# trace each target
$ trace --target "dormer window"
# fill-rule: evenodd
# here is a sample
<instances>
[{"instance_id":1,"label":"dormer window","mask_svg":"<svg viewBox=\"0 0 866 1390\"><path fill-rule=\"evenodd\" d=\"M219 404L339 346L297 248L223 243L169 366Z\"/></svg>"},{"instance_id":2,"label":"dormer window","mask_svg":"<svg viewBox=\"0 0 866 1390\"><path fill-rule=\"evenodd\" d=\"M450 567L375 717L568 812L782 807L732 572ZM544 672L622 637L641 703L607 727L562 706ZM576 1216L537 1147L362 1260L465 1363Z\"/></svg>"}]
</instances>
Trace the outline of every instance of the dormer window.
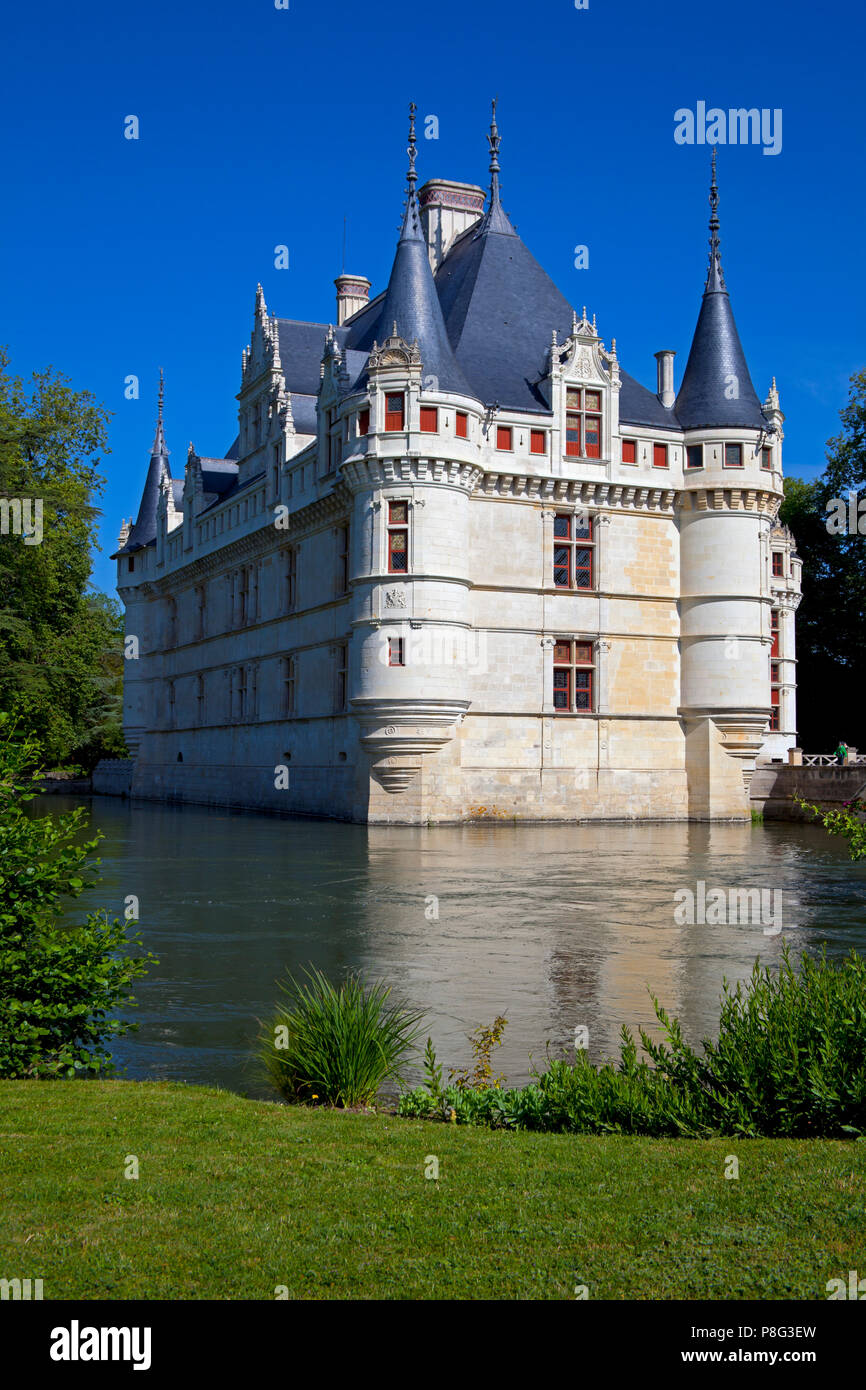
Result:
<instances>
[{"instance_id":1,"label":"dormer window","mask_svg":"<svg viewBox=\"0 0 866 1390\"><path fill-rule=\"evenodd\" d=\"M404 426L404 393L386 393L385 400L385 431L403 430Z\"/></svg>"},{"instance_id":2,"label":"dormer window","mask_svg":"<svg viewBox=\"0 0 866 1390\"><path fill-rule=\"evenodd\" d=\"M434 407L422 407L420 409L420 428L421 432L435 433L438 432L438 409Z\"/></svg>"},{"instance_id":3,"label":"dormer window","mask_svg":"<svg viewBox=\"0 0 866 1390\"><path fill-rule=\"evenodd\" d=\"M599 391L580 388L571 388L566 391L566 443L565 452L567 456L581 456L591 458L601 458L601 395Z\"/></svg>"},{"instance_id":4,"label":"dormer window","mask_svg":"<svg viewBox=\"0 0 866 1390\"><path fill-rule=\"evenodd\" d=\"M512 432L511 427L501 426L497 426L497 449L504 451L511 451L512 447Z\"/></svg>"}]
</instances>

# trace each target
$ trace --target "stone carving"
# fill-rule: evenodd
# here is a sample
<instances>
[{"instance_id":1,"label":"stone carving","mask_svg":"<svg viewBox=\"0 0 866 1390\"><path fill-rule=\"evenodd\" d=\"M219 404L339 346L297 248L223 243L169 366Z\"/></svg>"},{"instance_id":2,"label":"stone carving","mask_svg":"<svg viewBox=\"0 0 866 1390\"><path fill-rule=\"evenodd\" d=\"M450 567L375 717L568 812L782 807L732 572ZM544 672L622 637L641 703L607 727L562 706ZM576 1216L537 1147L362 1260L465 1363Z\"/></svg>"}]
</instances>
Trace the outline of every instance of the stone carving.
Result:
<instances>
[{"instance_id":1,"label":"stone carving","mask_svg":"<svg viewBox=\"0 0 866 1390\"><path fill-rule=\"evenodd\" d=\"M396 587L385 590L384 596L386 608L405 608L407 605L405 589L401 587Z\"/></svg>"}]
</instances>

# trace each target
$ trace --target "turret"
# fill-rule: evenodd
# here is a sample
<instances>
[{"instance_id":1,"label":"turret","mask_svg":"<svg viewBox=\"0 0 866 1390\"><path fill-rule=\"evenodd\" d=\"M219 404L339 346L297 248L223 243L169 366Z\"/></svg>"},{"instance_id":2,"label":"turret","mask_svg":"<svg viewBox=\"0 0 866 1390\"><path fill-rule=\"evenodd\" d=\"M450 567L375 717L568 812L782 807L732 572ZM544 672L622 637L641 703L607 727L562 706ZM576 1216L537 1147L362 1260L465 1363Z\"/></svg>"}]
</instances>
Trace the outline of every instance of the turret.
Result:
<instances>
[{"instance_id":1,"label":"turret","mask_svg":"<svg viewBox=\"0 0 866 1390\"><path fill-rule=\"evenodd\" d=\"M771 428L755 393L737 331L721 265L715 152L710 191L710 258L700 315L675 409L685 430L686 466L679 506L681 573L681 710L686 732L690 815L748 815L747 789L770 716L770 613L769 534L780 500L780 476L764 465L763 447Z\"/></svg>"},{"instance_id":2,"label":"turret","mask_svg":"<svg viewBox=\"0 0 866 1390\"><path fill-rule=\"evenodd\" d=\"M469 707L469 674L465 651L469 627L469 496L481 472L471 460L477 455L481 410L451 349L431 271L415 193L415 105L410 106L409 167L406 205L395 257L366 368L350 390L365 415L365 428L351 433L341 475L353 494L352 614L355 633L350 659L350 707L360 722L362 744L371 760L371 816L375 820L421 816L423 757L437 754L454 737L456 722ZM457 412L472 420L472 437L458 433ZM334 370L326 367L326 383L334 380ZM400 806L391 806L392 795L400 794Z\"/></svg>"}]
</instances>

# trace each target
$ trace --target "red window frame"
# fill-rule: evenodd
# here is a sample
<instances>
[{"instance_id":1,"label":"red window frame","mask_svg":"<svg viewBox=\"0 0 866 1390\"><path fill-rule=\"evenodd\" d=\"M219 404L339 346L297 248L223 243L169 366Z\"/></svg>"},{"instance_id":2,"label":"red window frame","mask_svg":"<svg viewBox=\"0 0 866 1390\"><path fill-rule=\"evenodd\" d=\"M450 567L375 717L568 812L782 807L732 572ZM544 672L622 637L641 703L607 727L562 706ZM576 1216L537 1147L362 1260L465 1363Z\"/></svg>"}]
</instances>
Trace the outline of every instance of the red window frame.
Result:
<instances>
[{"instance_id":1,"label":"red window frame","mask_svg":"<svg viewBox=\"0 0 866 1390\"><path fill-rule=\"evenodd\" d=\"M461 438L468 438L468 413L457 411L455 417L455 436Z\"/></svg>"},{"instance_id":2,"label":"red window frame","mask_svg":"<svg viewBox=\"0 0 866 1390\"><path fill-rule=\"evenodd\" d=\"M775 658L779 657L780 633L779 614L778 610L773 609L770 613L770 631L772 639L771 652L771 657Z\"/></svg>"},{"instance_id":3,"label":"red window frame","mask_svg":"<svg viewBox=\"0 0 866 1390\"><path fill-rule=\"evenodd\" d=\"M636 440L628 439L622 439L622 462L632 464L637 463L637 456L636 449L637 445Z\"/></svg>"},{"instance_id":4,"label":"red window frame","mask_svg":"<svg viewBox=\"0 0 866 1390\"><path fill-rule=\"evenodd\" d=\"M421 406L420 409L420 432L438 433L438 407Z\"/></svg>"},{"instance_id":5,"label":"red window frame","mask_svg":"<svg viewBox=\"0 0 866 1390\"><path fill-rule=\"evenodd\" d=\"M601 392L588 388L568 388L566 392L566 410L565 455L571 457L601 458L602 405Z\"/></svg>"},{"instance_id":6,"label":"red window frame","mask_svg":"<svg viewBox=\"0 0 866 1390\"><path fill-rule=\"evenodd\" d=\"M704 466L703 451L703 446L699 444L697 445L690 445L686 447L686 468L690 470L701 468ZM696 455L699 462L692 462Z\"/></svg>"},{"instance_id":7,"label":"red window frame","mask_svg":"<svg viewBox=\"0 0 866 1390\"><path fill-rule=\"evenodd\" d=\"M370 422L370 407L364 407L359 411L358 418L358 432L359 436L365 436L369 434Z\"/></svg>"},{"instance_id":8,"label":"red window frame","mask_svg":"<svg viewBox=\"0 0 866 1390\"><path fill-rule=\"evenodd\" d=\"M669 467L668 445L665 443L653 443L653 466L659 468L665 468Z\"/></svg>"},{"instance_id":9,"label":"red window frame","mask_svg":"<svg viewBox=\"0 0 866 1390\"><path fill-rule=\"evenodd\" d=\"M530 435L530 453L544 455L547 451L547 438L546 431L542 430L531 430Z\"/></svg>"},{"instance_id":10,"label":"red window frame","mask_svg":"<svg viewBox=\"0 0 866 1390\"><path fill-rule=\"evenodd\" d=\"M728 468L740 468L744 466L743 461L743 449L741 444L729 443L725 443L724 448L724 466Z\"/></svg>"},{"instance_id":11,"label":"red window frame","mask_svg":"<svg viewBox=\"0 0 866 1390\"><path fill-rule=\"evenodd\" d=\"M594 665L592 658L592 643L578 639L555 639L553 654L553 705L556 710L564 712L591 712L593 707Z\"/></svg>"},{"instance_id":12,"label":"red window frame","mask_svg":"<svg viewBox=\"0 0 866 1390\"><path fill-rule=\"evenodd\" d=\"M401 393L385 393L385 431L391 431L404 429L405 407L405 394Z\"/></svg>"},{"instance_id":13,"label":"red window frame","mask_svg":"<svg viewBox=\"0 0 866 1390\"><path fill-rule=\"evenodd\" d=\"M772 577L784 578L784 553L775 549L772 553Z\"/></svg>"},{"instance_id":14,"label":"red window frame","mask_svg":"<svg viewBox=\"0 0 866 1390\"><path fill-rule=\"evenodd\" d=\"M497 426L497 441L496 446L498 450L505 451L512 451L512 428L507 426Z\"/></svg>"},{"instance_id":15,"label":"red window frame","mask_svg":"<svg viewBox=\"0 0 866 1390\"><path fill-rule=\"evenodd\" d=\"M778 687L773 687L770 692L771 696L771 712L769 724L770 731L778 731L780 728L780 691Z\"/></svg>"},{"instance_id":16,"label":"red window frame","mask_svg":"<svg viewBox=\"0 0 866 1390\"><path fill-rule=\"evenodd\" d=\"M388 502L387 544L388 550L388 572L393 573L408 573L409 549L409 527L408 500L400 499Z\"/></svg>"},{"instance_id":17,"label":"red window frame","mask_svg":"<svg viewBox=\"0 0 866 1390\"><path fill-rule=\"evenodd\" d=\"M772 470L772 449L769 447L763 447L761 450L761 468L767 470Z\"/></svg>"},{"instance_id":18,"label":"red window frame","mask_svg":"<svg viewBox=\"0 0 866 1390\"><path fill-rule=\"evenodd\" d=\"M388 637L388 665L392 667L401 667L405 665L405 646L403 637Z\"/></svg>"},{"instance_id":19,"label":"red window frame","mask_svg":"<svg viewBox=\"0 0 866 1390\"><path fill-rule=\"evenodd\" d=\"M570 513L557 513L554 517L554 537L553 570L554 586L563 589L592 590L594 584L594 529L592 519Z\"/></svg>"}]
</instances>

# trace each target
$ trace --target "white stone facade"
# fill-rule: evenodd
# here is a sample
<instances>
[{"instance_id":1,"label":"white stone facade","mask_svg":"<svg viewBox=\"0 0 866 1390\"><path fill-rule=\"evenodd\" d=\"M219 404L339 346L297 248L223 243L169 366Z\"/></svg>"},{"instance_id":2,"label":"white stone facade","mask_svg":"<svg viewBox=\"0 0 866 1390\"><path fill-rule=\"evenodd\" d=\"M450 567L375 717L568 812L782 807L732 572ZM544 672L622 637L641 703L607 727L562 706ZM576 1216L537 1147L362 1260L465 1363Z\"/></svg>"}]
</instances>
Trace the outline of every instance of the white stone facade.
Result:
<instances>
[{"instance_id":1,"label":"white stone facade","mask_svg":"<svg viewBox=\"0 0 866 1390\"><path fill-rule=\"evenodd\" d=\"M364 388L353 392L345 352L332 335L324 350L314 434L296 426L279 350L278 325L258 293L251 347L244 353L236 482L222 494L215 490L224 461L189 455L182 494L163 469L154 543L118 553L118 589L126 609L125 727L134 762L133 795L345 818L359 822L420 824L472 820L748 818L747 787L756 759L779 758L796 740L794 621L800 574L790 535L775 525L782 492L782 418L775 386L763 406L777 433L735 428L688 431L620 423L620 363L584 313L563 343L552 333L544 382L549 412L514 411L434 388L419 349L395 332L370 355ZM468 186L438 184L463 191L459 212L425 217L432 264L474 218ZM565 415L576 404L601 421L596 457L569 451ZM669 356L659 355L659 400L673 389ZM779 689L779 730L768 733L773 688Z\"/></svg>"}]
</instances>

